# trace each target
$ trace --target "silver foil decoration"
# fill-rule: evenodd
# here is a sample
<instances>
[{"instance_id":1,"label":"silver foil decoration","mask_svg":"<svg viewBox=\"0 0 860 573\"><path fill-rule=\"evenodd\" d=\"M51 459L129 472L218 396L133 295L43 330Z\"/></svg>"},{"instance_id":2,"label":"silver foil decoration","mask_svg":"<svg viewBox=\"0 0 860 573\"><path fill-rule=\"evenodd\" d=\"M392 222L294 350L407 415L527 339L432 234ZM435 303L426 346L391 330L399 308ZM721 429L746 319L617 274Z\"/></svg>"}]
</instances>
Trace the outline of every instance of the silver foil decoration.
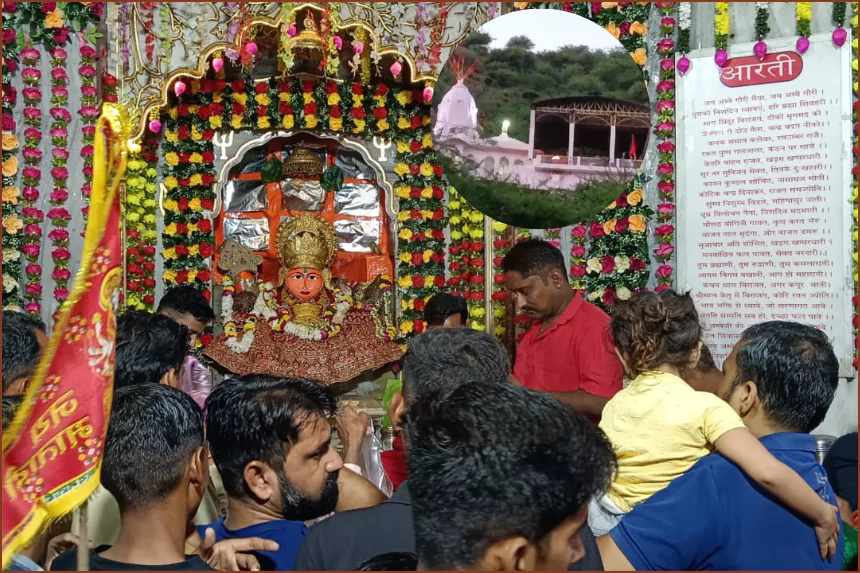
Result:
<instances>
[{"instance_id":1,"label":"silver foil decoration","mask_svg":"<svg viewBox=\"0 0 860 573\"><path fill-rule=\"evenodd\" d=\"M248 150L242 158L242 164L231 170L231 175L254 173L261 172L263 167L268 160L267 151L265 146L259 146Z\"/></svg>"},{"instance_id":2,"label":"silver foil decoration","mask_svg":"<svg viewBox=\"0 0 860 573\"><path fill-rule=\"evenodd\" d=\"M351 149L341 148L336 151L335 165L343 171L345 178L375 180L377 177L375 170L369 166L359 152Z\"/></svg>"},{"instance_id":3,"label":"silver foil decoration","mask_svg":"<svg viewBox=\"0 0 860 573\"><path fill-rule=\"evenodd\" d=\"M259 211L265 211L268 207L267 187L266 183L260 180L229 180L224 188L224 201L225 211L231 213L241 213Z\"/></svg>"},{"instance_id":4,"label":"silver foil decoration","mask_svg":"<svg viewBox=\"0 0 860 573\"><path fill-rule=\"evenodd\" d=\"M301 211L318 211L322 209L325 199L325 191L323 190L319 181L310 181L295 179L290 179L281 182L282 198L282 208L286 210Z\"/></svg>"},{"instance_id":5,"label":"silver foil decoration","mask_svg":"<svg viewBox=\"0 0 860 573\"><path fill-rule=\"evenodd\" d=\"M262 218L225 218L224 223L224 235L225 239L234 239L242 245L254 251L264 251L269 249L270 232L268 219Z\"/></svg>"},{"instance_id":6,"label":"silver foil decoration","mask_svg":"<svg viewBox=\"0 0 860 573\"><path fill-rule=\"evenodd\" d=\"M379 189L377 185L373 184L366 184L346 183L335 195L335 213L342 215L346 215L362 217L378 217L380 208L379 199Z\"/></svg>"},{"instance_id":7,"label":"silver foil decoration","mask_svg":"<svg viewBox=\"0 0 860 573\"><path fill-rule=\"evenodd\" d=\"M379 220L358 219L350 220L344 220L336 219L334 222L334 229L339 241L339 250L356 253L367 253L371 252L371 245L379 243L381 232Z\"/></svg>"}]
</instances>

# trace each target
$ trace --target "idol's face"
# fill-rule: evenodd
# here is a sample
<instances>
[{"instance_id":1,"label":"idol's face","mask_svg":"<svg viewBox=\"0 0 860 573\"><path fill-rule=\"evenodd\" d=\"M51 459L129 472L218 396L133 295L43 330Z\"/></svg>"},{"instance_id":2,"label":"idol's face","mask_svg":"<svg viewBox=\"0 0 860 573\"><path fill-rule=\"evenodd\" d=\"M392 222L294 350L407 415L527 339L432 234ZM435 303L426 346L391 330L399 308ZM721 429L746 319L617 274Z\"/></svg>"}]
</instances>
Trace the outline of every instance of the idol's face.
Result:
<instances>
[{"instance_id":1,"label":"idol's face","mask_svg":"<svg viewBox=\"0 0 860 573\"><path fill-rule=\"evenodd\" d=\"M322 289L324 283L322 273L318 270L307 268L296 268L290 270L287 276L286 283L287 287L291 294L301 301L307 301L313 299L318 296Z\"/></svg>"}]
</instances>

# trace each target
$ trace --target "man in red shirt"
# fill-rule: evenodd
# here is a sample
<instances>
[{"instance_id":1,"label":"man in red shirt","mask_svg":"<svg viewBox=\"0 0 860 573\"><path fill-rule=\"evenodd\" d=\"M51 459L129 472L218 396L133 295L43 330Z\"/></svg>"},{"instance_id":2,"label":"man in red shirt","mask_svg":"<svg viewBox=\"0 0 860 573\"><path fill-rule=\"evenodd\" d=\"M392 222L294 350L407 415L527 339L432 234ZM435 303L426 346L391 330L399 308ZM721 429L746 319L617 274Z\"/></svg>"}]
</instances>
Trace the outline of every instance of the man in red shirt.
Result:
<instances>
[{"instance_id":1,"label":"man in red shirt","mask_svg":"<svg viewBox=\"0 0 860 573\"><path fill-rule=\"evenodd\" d=\"M535 322L517 348L513 376L525 387L549 393L571 407L597 421L605 405L623 386L623 366L615 353L608 329L610 319L601 309L584 301L580 293L574 291L569 283L562 253L544 240L529 239L514 246L503 260L506 286L515 298L518 310L525 312Z\"/></svg>"}]
</instances>

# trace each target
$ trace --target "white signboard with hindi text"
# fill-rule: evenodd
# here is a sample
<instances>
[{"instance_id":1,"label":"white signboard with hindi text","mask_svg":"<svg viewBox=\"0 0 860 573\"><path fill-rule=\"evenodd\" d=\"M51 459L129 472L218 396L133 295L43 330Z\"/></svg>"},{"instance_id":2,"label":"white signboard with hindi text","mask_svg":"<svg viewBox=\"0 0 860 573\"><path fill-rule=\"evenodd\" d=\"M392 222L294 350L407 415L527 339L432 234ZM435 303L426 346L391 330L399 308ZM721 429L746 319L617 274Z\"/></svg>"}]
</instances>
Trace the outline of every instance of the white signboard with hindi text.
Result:
<instances>
[{"instance_id":1,"label":"white signboard with hindi text","mask_svg":"<svg viewBox=\"0 0 860 573\"><path fill-rule=\"evenodd\" d=\"M850 40L838 49L827 34L810 38L810 49L802 55L795 53L795 38L768 41L769 53L762 61L753 55L753 44L731 46L728 64L721 70L714 62L714 49L687 54L693 64L686 75L677 77L678 133L678 227L677 232L678 288L692 291L706 332L705 340L719 365L730 352L743 330L754 324L771 320L786 320L810 324L828 333L839 358L843 376L853 376L852 302L851 181L851 93Z\"/></svg>"}]
</instances>

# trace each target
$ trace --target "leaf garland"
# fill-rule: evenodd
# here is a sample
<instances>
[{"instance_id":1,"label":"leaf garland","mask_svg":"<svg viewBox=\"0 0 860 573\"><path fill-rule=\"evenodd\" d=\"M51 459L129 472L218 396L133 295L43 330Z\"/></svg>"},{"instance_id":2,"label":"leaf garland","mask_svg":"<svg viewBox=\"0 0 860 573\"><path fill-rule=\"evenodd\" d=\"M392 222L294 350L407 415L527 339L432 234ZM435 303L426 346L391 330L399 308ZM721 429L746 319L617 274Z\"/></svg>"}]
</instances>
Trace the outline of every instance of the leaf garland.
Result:
<instances>
[{"instance_id":1,"label":"leaf garland","mask_svg":"<svg viewBox=\"0 0 860 573\"><path fill-rule=\"evenodd\" d=\"M770 32L769 19L770 17L769 2L756 2L756 7L755 28L756 38L760 41L765 39Z\"/></svg>"}]
</instances>

